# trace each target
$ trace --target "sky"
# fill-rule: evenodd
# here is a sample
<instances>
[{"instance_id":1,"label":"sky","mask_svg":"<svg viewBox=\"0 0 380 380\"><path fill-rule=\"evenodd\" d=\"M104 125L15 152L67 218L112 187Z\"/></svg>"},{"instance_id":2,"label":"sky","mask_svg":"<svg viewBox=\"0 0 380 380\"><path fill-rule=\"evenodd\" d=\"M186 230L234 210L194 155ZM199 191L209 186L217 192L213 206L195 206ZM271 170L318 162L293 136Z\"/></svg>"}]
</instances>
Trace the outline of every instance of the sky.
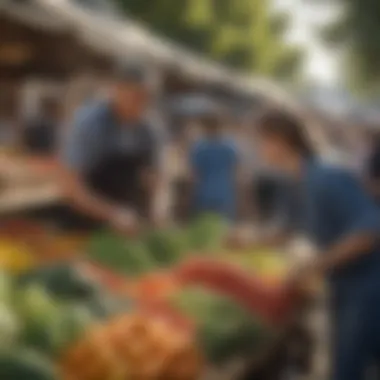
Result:
<instances>
[{"instance_id":1,"label":"sky","mask_svg":"<svg viewBox=\"0 0 380 380\"><path fill-rule=\"evenodd\" d=\"M318 31L320 27L334 19L339 13L339 8L331 5L331 1L327 0L274 0L275 8L289 13L291 20L291 25L287 37L289 42L302 45L306 50L306 60L304 69L306 77L314 82L323 85L332 86L339 81L339 54L324 46L318 37Z\"/></svg>"}]
</instances>

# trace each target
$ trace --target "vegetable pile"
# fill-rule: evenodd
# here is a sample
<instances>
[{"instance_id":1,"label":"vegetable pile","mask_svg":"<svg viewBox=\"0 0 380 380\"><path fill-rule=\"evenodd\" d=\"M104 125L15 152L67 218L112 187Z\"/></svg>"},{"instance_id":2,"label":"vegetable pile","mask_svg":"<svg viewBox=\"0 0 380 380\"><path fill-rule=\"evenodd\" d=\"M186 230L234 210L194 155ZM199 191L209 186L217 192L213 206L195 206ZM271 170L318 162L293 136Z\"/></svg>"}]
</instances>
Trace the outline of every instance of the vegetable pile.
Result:
<instances>
[{"instance_id":1,"label":"vegetable pile","mask_svg":"<svg viewBox=\"0 0 380 380\"><path fill-rule=\"evenodd\" d=\"M0 299L0 380L165 380L197 380L206 364L220 364L237 357L250 356L273 338L277 327L293 310L295 296L283 289L281 281L286 271L286 261L271 252L228 252L222 247L227 225L214 215L205 215L182 228L148 231L138 239L129 241L109 231L102 231L89 238L85 255L79 256L64 253L63 245L70 249L71 244L59 244L57 261L51 260L54 256L53 246L40 257L29 253L48 246L41 243L43 231L29 227L28 240L16 239L20 232L19 223L0 235Z\"/></svg>"},{"instance_id":2,"label":"vegetable pile","mask_svg":"<svg viewBox=\"0 0 380 380\"><path fill-rule=\"evenodd\" d=\"M11 276L3 273L0 278L0 374L2 380L28 379L43 380L105 380L154 379L193 380L197 379L202 368L202 357L195 341L194 335L185 318L170 312L169 308L158 308L152 303L141 304L126 298L119 298L107 292L91 279L84 276L76 265L59 264L37 269L21 276Z\"/></svg>"},{"instance_id":3,"label":"vegetable pile","mask_svg":"<svg viewBox=\"0 0 380 380\"><path fill-rule=\"evenodd\" d=\"M270 338L270 329L260 320L256 318L237 302L230 297L218 294L210 290L200 287L193 286L184 288L177 294L173 296L172 304L182 312L193 320L196 326L197 339L209 363L219 364L232 358L240 357L253 354L260 346Z\"/></svg>"}]
</instances>

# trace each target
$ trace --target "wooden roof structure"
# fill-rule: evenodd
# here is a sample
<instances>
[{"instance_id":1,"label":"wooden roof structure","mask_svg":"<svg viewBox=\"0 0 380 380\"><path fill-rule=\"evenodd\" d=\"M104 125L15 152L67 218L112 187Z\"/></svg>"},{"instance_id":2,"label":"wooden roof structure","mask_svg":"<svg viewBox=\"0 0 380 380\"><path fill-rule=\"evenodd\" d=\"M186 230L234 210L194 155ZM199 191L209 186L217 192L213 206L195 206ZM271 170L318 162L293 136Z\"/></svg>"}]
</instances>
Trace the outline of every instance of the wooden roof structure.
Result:
<instances>
[{"instance_id":1,"label":"wooden roof structure","mask_svg":"<svg viewBox=\"0 0 380 380\"><path fill-rule=\"evenodd\" d=\"M108 12L96 7L89 7L85 4L100 4L105 0L1 0L0 5L0 12L23 23L40 28L51 33L70 33L84 45L100 54L110 57L119 58L126 57L132 54L149 63L153 62L159 68L176 72L180 76L187 77L195 80L218 84L242 94L266 96L272 100L289 103L289 94L284 94L279 87L268 81L260 78L240 75L215 62L212 62L169 41L158 37L148 29L136 22L116 12Z\"/></svg>"}]
</instances>

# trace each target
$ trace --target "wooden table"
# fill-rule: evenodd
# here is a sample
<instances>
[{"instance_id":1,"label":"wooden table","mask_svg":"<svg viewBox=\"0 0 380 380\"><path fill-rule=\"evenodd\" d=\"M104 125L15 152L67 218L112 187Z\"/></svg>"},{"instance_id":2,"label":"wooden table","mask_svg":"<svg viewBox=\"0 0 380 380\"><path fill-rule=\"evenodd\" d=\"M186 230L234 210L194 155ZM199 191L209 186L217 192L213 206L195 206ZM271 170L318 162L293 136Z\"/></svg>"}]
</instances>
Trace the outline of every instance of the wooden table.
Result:
<instances>
[{"instance_id":1,"label":"wooden table","mask_svg":"<svg viewBox=\"0 0 380 380\"><path fill-rule=\"evenodd\" d=\"M56 165L52 159L34 158L22 156L12 156L2 155L0 158L0 178L2 182L2 186L0 190L0 214L7 214L15 212L26 211L31 209L53 205L61 201L63 197L56 179Z\"/></svg>"},{"instance_id":2,"label":"wooden table","mask_svg":"<svg viewBox=\"0 0 380 380\"><path fill-rule=\"evenodd\" d=\"M63 197L58 185L54 183L47 183L40 186L15 188L11 187L0 193L0 215L8 214L15 212L26 211L31 209L53 205L59 203Z\"/></svg>"}]
</instances>

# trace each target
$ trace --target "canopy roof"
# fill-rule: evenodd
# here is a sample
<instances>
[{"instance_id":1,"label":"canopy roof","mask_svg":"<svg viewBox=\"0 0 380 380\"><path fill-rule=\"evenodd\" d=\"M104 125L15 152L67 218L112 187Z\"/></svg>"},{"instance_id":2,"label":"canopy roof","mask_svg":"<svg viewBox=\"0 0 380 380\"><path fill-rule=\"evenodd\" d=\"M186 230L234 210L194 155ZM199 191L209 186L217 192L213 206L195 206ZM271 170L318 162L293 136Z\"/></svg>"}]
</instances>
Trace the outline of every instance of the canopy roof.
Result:
<instances>
[{"instance_id":1,"label":"canopy roof","mask_svg":"<svg viewBox=\"0 0 380 380\"><path fill-rule=\"evenodd\" d=\"M282 93L279 88L269 81L260 78L240 75L215 62L212 62L169 41L158 37L148 29L131 19L126 17L107 1L103 0L2 0L0 4L0 10L21 21L51 31L73 31L80 40L91 48L101 53L117 58L133 54L163 67L171 67L184 76L212 83L219 83L246 94L266 96L279 102L289 101L289 96Z\"/></svg>"}]
</instances>

